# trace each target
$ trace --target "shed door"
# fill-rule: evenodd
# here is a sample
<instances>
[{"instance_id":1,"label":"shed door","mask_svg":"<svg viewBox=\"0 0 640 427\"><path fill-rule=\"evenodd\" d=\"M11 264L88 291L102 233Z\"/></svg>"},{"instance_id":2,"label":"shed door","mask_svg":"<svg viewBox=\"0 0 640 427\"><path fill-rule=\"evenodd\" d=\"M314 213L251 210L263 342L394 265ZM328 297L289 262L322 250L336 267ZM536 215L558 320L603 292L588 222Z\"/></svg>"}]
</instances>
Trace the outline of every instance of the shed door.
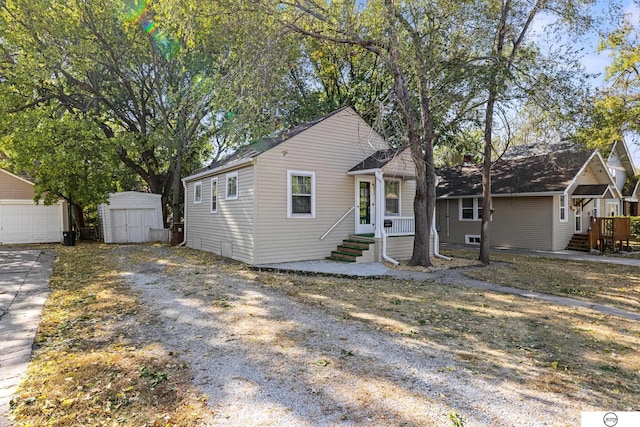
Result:
<instances>
[{"instance_id":1,"label":"shed door","mask_svg":"<svg viewBox=\"0 0 640 427\"><path fill-rule=\"evenodd\" d=\"M140 243L148 241L149 228L155 227L155 209L112 209L111 212L113 236L114 243Z\"/></svg>"}]
</instances>

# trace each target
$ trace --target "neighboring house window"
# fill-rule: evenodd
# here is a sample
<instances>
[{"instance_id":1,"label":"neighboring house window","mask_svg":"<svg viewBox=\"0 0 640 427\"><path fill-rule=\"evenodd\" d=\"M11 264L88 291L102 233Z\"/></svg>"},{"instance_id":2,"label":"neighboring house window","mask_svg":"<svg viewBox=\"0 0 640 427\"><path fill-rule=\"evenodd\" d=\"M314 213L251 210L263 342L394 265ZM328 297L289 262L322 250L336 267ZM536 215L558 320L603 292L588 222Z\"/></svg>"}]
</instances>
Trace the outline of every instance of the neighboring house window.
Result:
<instances>
[{"instance_id":1,"label":"neighboring house window","mask_svg":"<svg viewBox=\"0 0 640 427\"><path fill-rule=\"evenodd\" d=\"M197 204L202 203L202 182L196 182L194 185L194 204Z\"/></svg>"},{"instance_id":2,"label":"neighboring house window","mask_svg":"<svg viewBox=\"0 0 640 427\"><path fill-rule=\"evenodd\" d=\"M400 180L385 180L385 215L400 215Z\"/></svg>"},{"instance_id":3,"label":"neighboring house window","mask_svg":"<svg viewBox=\"0 0 640 427\"><path fill-rule=\"evenodd\" d=\"M315 172L293 171L288 171L287 202L288 217L300 217L315 218Z\"/></svg>"},{"instance_id":4,"label":"neighboring house window","mask_svg":"<svg viewBox=\"0 0 640 427\"><path fill-rule=\"evenodd\" d=\"M465 235L465 244L472 244L479 245L481 242L481 236L479 235Z\"/></svg>"},{"instance_id":5,"label":"neighboring house window","mask_svg":"<svg viewBox=\"0 0 640 427\"><path fill-rule=\"evenodd\" d=\"M212 178L211 181L211 213L217 213L217 195L218 179L216 178Z\"/></svg>"},{"instance_id":6,"label":"neighboring house window","mask_svg":"<svg viewBox=\"0 0 640 427\"><path fill-rule=\"evenodd\" d=\"M226 175L226 200L234 200L238 198L238 172L234 172Z\"/></svg>"},{"instance_id":7,"label":"neighboring house window","mask_svg":"<svg viewBox=\"0 0 640 427\"><path fill-rule=\"evenodd\" d=\"M460 204L459 219L462 221L477 221L482 219L483 207L482 209L483 198L465 198L460 200Z\"/></svg>"},{"instance_id":8,"label":"neighboring house window","mask_svg":"<svg viewBox=\"0 0 640 427\"><path fill-rule=\"evenodd\" d=\"M559 198L559 218L561 222L566 222L568 221L567 212L567 196L565 195L560 195Z\"/></svg>"}]
</instances>

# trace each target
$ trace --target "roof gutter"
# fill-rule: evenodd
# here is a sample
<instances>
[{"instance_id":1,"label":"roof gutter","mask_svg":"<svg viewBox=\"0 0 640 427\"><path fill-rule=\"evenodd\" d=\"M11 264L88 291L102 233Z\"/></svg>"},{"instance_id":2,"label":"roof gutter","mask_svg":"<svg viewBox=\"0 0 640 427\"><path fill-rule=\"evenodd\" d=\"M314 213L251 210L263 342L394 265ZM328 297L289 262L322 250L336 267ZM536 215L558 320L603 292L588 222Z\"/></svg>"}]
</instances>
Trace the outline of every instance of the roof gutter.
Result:
<instances>
[{"instance_id":1,"label":"roof gutter","mask_svg":"<svg viewBox=\"0 0 640 427\"><path fill-rule=\"evenodd\" d=\"M436 225L436 209L434 205L433 215L431 225L431 234L433 237L433 256L449 261L451 261L451 258L443 255L439 253L439 236ZM435 186L437 186L441 178L440 176L436 176L436 181Z\"/></svg>"},{"instance_id":2,"label":"roof gutter","mask_svg":"<svg viewBox=\"0 0 640 427\"><path fill-rule=\"evenodd\" d=\"M376 210L376 231L379 231L382 242L382 258L387 261L397 266L399 262L387 255L386 248L386 241L387 237L386 233L381 225L384 212L382 208L383 204L379 202L382 201L384 196L384 185L383 172L379 169L375 170L376 190L376 203L377 201Z\"/></svg>"},{"instance_id":3,"label":"roof gutter","mask_svg":"<svg viewBox=\"0 0 640 427\"><path fill-rule=\"evenodd\" d=\"M233 161L226 164L222 166L212 169L205 170L195 174L186 177L182 179L183 183L186 182L196 180L203 177L210 175L216 174L223 171L229 170L236 169L253 164L255 159L253 158L246 158Z\"/></svg>"},{"instance_id":4,"label":"roof gutter","mask_svg":"<svg viewBox=\"0 0 640 427\"><path fill-rule=\"evenodd\" d=\"M188 207L187 198L187 186L185 180L183 179L182 181L183 185L185 198L184 207L184 211L183 232L183 241L178 245L180 246L184 246L186 245L187 237L187 205Z\"/></svg>"}]
</instances>

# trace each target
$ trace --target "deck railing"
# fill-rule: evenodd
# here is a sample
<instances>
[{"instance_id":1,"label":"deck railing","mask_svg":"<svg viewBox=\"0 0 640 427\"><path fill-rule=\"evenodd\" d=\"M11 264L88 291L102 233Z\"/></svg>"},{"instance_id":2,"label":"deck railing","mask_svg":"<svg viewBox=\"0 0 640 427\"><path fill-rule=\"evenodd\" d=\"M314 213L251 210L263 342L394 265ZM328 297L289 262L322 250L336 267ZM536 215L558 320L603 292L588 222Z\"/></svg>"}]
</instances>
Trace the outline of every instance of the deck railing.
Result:
<instances>
[{"instance_id":1,"label":"deck railing","mask_svg":"<svg viewBox=\"0 0 640 427\"><path fill-rule=\"evenodd\" d=\"M407 236L415 234L415 221L414 217L407 217L389 216L384 218L385 227L384 228L387 236ZM388 227L385 225L391 225Z\"/></svg>"},{"instance_id":2,"label":"deck railing","mask_svg":"<svg viewBox=\"0 0 640 427\"><path fill-rule=\"evenodd\" d=\"M629 247L629 242L631 235L631 224L630 217L599 217L592 219L591 227L589 231L589 243L591 249L598 249L602 251L608 248L614 250L619 246L621 250L625 241L628 251Z\"/></svg>"}]
</instances>

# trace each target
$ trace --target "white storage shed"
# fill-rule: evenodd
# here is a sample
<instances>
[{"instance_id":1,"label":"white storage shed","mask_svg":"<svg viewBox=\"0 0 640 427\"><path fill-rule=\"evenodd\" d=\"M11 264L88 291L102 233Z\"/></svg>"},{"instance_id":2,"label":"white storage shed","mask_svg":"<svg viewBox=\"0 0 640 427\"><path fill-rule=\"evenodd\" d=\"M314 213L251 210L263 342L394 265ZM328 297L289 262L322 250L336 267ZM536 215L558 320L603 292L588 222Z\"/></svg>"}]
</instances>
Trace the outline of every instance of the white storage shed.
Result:
<instances>
[{"instance_id":1,"label":"white storage shed","mask_svg":"<svg viewBox=\"0 0 640 427\"><path fill-rule=\"evenodd\" d=\"M111 193L109 197L109 203L99 205L98 210L103 236L105 243L141 243L150 241L150 230L163 230L163 221L161 199L162 195L129 191L130 192Z\"/></svg>"}]
</instances>

